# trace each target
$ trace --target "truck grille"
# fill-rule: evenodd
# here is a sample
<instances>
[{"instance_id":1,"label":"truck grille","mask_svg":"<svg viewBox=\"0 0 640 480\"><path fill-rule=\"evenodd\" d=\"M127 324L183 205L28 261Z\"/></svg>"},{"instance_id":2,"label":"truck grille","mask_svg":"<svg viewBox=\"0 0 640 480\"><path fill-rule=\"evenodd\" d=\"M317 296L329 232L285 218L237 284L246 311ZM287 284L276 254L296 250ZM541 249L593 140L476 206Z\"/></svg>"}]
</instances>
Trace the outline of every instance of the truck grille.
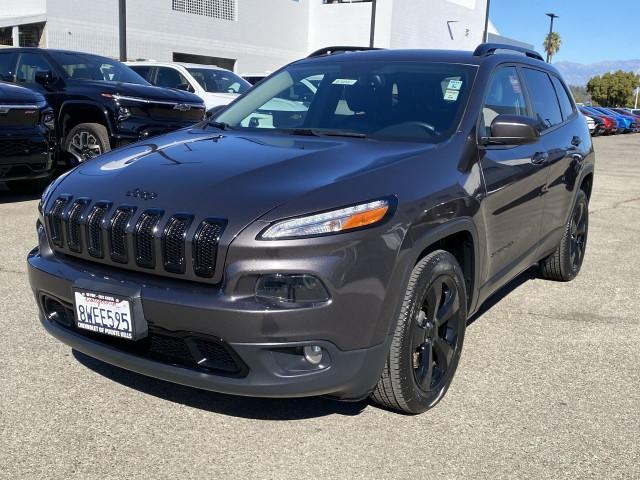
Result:
<instances>
[{"instance_id":1,"label":"truck grille","mask_svg":"<svg viewBox=\"0 0 640 480\"><path fill-rule=\"evenodd\" d=\"M61 196L54 200L45 215L45 223L50 244L54 251L100 263L109 264L133 270L144 270L155 274L201 281L211 281L215 274L219 239L226 225L225 220L205 218L199 221L192 215L181 213L172 215L156 209L141 210L127 205L114 207L110 202L93 202L88 199L73 199L69 196Z\"/></svg>"}]
</instances>

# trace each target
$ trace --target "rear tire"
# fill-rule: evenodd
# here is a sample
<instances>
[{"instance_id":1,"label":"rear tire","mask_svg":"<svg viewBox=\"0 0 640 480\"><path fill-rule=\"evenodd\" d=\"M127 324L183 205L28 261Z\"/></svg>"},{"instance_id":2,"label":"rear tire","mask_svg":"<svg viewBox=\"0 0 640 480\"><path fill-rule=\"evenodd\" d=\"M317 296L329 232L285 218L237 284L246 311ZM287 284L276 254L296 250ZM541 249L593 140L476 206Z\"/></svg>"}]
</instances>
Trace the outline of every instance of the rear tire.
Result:
<instances>
[{"instance_id":1,"label":"rear tire","mask_svg":"<svg viewBox=\"0 0 640 480\"><path fill-rule=\"evenodd\" d=\"M462 270L454 256L443 250L436 250L418 262L411 274L385 366L380 379L371 396L374 402L383 407L410 414L422 413L436 405L443 397L450 385L458 364L463 344L467 318L466 291Z\"/></svg>"},{"instance_id":2,"label":"rear tire","mask_svg":"<svg viewBox=\"0 0 640 480\"><path fill-rule=\"evenodd\" d=\"M540 262L540 266L543 277L547 279L559 281L571 281L576 277L580 270L583 261L587 243L588 227L588 198L585 192L581 188L577 194L575 203L571 214L564 228L564 234L556 250L550 255Z\"/></svg>"},{"instance_id":3,"label":"rear tire","mask_svg":"<svg viewBox=\"0 0 640 480\"><path fill-rule=\"evenodd\" d=\"M64 151L70 155L72 164L82 163L98 156L111 150L108 132L104 125L96 123L81 123L72 128L65 140Z\"/></svg>"}]
</instances>

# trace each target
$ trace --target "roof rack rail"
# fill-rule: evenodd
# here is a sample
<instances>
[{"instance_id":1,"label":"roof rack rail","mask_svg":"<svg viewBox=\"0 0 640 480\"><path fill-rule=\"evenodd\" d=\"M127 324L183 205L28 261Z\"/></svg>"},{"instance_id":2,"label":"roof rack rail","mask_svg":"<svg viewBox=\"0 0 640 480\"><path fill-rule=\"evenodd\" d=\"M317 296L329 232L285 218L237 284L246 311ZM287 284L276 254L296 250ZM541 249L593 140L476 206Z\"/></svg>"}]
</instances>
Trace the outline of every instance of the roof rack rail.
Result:
<instances>
[{"instance_id":1,"label":"roof rack rail","mask_svg":"<svg viewBox=\"0 0 640 480\"><path fill-rule=\"evenodd\" d=\"M473 56L486 56L490 55L495 54L497 50L505 50L518 52L523 54L530 58L536 59L542 61L544 61L543 57L540 54L533 50L518 46L506 44L494 43L481 43L475 50Z\"/></svg>"},{"instance_id":2,"label":"roof rack rail","mask_svg":"<svg viewBox=\"0 0 640 480\"><path fill-rule=\"evenodd\" d=\"M307 59L308 58L316 57L326 55L330 55L340 53L352 52L359 51L376 50L380 50L380 48L371 47L355 46L328 46L315 51L308 55Z\"/></svg>"}]
</instances>

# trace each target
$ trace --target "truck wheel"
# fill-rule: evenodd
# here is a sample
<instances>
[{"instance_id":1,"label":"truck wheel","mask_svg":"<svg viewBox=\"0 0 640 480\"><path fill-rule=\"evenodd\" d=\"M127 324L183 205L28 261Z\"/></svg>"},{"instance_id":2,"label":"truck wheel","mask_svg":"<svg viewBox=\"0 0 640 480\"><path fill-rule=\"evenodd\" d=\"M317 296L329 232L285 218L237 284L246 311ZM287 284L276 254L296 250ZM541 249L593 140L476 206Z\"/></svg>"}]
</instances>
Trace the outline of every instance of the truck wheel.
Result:
<instances>
[{"instance_id":1,"label":"truck wheel","mask_svg":"<svg viewBox=\"0 0 640 480\"><path fill-rule=\"evenodd\" d=\"M410 414L418 414L430 409L443 397L450 385L457 367L462 349L467 319L466 290L462 270L454 256L443 250L436 250L425 257L414 267L409 281L385 366L381 377L371 396L374 402L384 407Z\"/></svg>"},{"instance_id":2,"label":"truck wheel","mask_svg":"<svg viewBox=\"0 0 640 480\"><path fill-rule=\"evenodd\" d=\"M83 123L74 127L66 137L64 150L72 156L76 163L81 163L111 150L110 145L108 132L105 126L97 123Z\"/></svg>"},{"instance_id":3,"label":"truck wheel","mask_svg":"<svg viewBox=\"0 0 640 480\"><path fill-rule=\"evenodd\" d=\"M53 177L50 175L46 177L30 180L28 179L11 181L6 183L8 189L12 192L18 194L26 195L30 195L42 193L51 181Z\"/></svg>"},{"instance_id":4,"label":"truck wheel","mask_svg":"<svg viewBox=\"0 0 640 480\"><path fill-rule=\"evenodd\" d=\"M586 194L581 188L578 192L572 213L564 228L564 234L556 250L550 255L540 262L540 267L544 278L560 281L571 281L576 277L580 270L583 261L586 248L588 229L588 199Z\"/></svg>"}]
</instances>

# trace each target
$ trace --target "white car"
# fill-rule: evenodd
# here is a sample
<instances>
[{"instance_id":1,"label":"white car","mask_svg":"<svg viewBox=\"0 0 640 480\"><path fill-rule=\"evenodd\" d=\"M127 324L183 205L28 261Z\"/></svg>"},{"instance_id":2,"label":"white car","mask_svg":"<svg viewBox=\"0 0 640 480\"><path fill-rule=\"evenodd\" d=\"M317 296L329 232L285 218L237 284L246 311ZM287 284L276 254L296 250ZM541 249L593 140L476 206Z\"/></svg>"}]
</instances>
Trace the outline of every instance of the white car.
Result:
<instances>
[{"instance_id":1,"label":"white car","mask_svg":"<svg viewBox=\"0 0 640 480\"><path fill-rule=\"evenodd\" d=\"M125 63L150 83L157 86L190 91L202 98L205 103L207 110L220 105L226 105L251 88L250 84L234 72L211 65L206 65L170 62L140 61Z\"/></svg>"},{"instance_id":2,"label":"white car","mask_svg":"<svg viewBox=\"0 0 640 480\"><path fill-rule=\"evenodd\" d=\"M588 127L590 133L593 134L595 130L596 127L595 122L592 117L585 115L584 116L584 117Z\"/></svg>"}]
</instances>

